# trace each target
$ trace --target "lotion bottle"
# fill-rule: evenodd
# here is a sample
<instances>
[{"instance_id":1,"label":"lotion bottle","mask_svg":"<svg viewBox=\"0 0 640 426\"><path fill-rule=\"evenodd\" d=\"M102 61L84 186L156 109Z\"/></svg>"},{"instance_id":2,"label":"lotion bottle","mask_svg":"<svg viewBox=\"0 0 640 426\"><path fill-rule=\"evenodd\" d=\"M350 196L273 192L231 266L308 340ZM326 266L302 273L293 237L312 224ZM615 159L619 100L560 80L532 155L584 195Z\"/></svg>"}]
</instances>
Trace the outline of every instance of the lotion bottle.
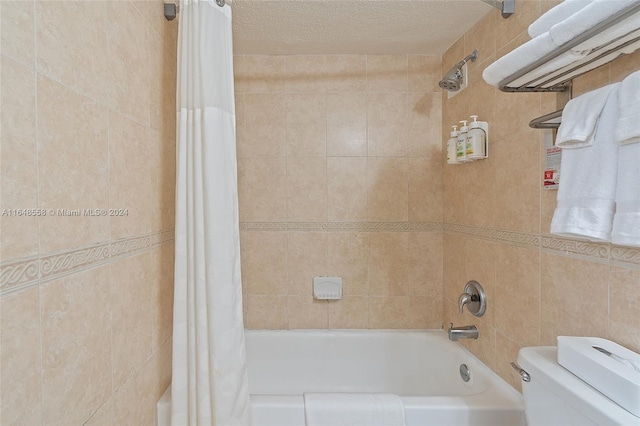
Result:
<instances>
[{"instance_id":1,"label":"lotion bottle","mask_svg":"<svg viewBox=\"0 0 640 426\"><path fill-rule=\"evenodd\" d=\"M473 122L470 123L467 135L467 142L466 157L470 160L474 160L487 158L488 150L487 151L488 122L477 122L478 115L472 115Z\"/></svg>"},{"instance_id":2,"label":"lotion bottle","mask_svg":"<svg viewBox=\"0 0 640 426\"><path fill-rule=\"evenodd\" d=\"M456 148L456 158L459 163L464 163L469 161L466 154L467 134L468 131L467 120L463 120L459 122L463 124L461 128L457 137Z\"/></svg>"},{"instance_id":3,"label":"lotion bottle","mask_svg":"<svg viewBox=\"0 0 640 426\"><path fill-rule=\"evenodd\" d=\"M457 154L456 155L457 149L457 138L459 134L457 130L457 125L452 126L451 138L447 142L447 164L460 164L456 158Z\"/></svg>"}]
</instances>

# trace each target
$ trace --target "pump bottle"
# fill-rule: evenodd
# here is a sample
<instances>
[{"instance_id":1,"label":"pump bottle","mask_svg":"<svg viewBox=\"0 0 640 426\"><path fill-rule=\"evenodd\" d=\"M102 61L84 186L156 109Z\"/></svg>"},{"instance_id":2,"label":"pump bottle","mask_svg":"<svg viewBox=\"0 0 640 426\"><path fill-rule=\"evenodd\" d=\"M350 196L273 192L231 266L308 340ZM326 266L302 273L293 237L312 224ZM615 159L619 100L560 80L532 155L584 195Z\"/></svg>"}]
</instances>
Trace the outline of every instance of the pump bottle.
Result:
<instances>
[{"instance_id":1,"label":"pump bottle","mask_svg":"<svg viewBox=\"0 0 640 426\"><path fill-rule=\"evenodd\" d=\"M456 148L456 158L459 163L464 163L470 161L467 157L466 153L467 151L466 144L467 146L467 139L468 125L467 127L468 120L463 120L459 122L462 123L462 126L457 137Z\"/></svg>"},{"instance_id":2,"label":"pump bottle","mask_svg":"<svg viewBox=\"0 0 640 426\"><path fill-rule=\"evenodd\" d=\"M472 160L483 159L487 157L487 143L488 123L484 122L477 122L478 115L471 115L473 122L470 123L467 135L467 140L466 155L467 159Z\"/></svg>"},{"instance_id":3,"label":"pump bottle","mask_svg":"<svg viewBox=\"0 0 640 426\"><path fill-rule=\"evenodd\" d=\"M457 147L456 149L457 142L457 138L459 134L457 130L457 125L452 126L451 138L447 142L447 164L460 164L456 157Z\"/></svg>"}]
</instances>

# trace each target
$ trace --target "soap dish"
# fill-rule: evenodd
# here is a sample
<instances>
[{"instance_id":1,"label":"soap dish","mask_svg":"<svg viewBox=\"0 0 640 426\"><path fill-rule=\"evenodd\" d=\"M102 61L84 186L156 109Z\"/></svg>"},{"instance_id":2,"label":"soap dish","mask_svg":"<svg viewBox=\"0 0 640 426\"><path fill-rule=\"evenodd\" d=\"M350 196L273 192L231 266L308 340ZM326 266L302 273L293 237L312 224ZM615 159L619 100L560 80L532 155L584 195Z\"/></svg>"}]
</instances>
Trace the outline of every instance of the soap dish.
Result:
<instances>
[{"instance_id":1,"label":"soap dish","mask_svg":"<svg viewBox=\"0 0 640 426\"><path fill-rule=\"evenodd\" d=\"M640 417L640 373L633 368L640 366L640 355L609 340L593 337L583 337L557 336L558 352L557 359L559 364L634 415Z\"/></svg>"}]
</instances>

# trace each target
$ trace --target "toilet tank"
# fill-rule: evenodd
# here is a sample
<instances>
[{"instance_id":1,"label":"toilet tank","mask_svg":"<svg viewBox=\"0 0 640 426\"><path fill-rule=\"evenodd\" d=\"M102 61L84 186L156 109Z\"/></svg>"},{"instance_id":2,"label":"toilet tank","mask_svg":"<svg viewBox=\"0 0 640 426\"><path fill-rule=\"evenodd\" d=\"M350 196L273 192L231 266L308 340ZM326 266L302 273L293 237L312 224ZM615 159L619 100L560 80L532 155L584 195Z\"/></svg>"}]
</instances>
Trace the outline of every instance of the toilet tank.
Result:
<instances>
[{"instance_id":1,"label":"toilet tank","mask_svg":"<svg viewBox=\"0 0 640 426\"><path fill-rule=\"evenodd\" d=\"M523 392L527 422L529 426L567 426L612 425L640 426L640 419L627 411L561 366L557 362L557 347L528 347L520 350L518 356L518 363L531 377L530 382L523 382Z\"/></svg>"}]
</instances>

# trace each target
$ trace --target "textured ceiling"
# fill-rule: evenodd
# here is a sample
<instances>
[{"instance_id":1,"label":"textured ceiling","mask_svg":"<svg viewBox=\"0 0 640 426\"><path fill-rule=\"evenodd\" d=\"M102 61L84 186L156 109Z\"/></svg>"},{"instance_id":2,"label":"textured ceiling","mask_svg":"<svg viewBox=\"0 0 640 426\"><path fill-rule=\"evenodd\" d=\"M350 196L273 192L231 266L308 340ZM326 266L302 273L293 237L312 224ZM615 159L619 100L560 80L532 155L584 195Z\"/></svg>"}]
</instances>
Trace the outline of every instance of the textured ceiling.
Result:
<instances>
[{"instance_id":1,"label":"textured ceiling","mask_svg":"<svg viewBox=\"0 0 640 426\"><path fill-rule=\"evenodd\" d=\"M338 1L332 0L233 0L234 52L238 54L424 54L441 55L467 30L492 8L480 0L387 0L383 1L355 0Z\"/></svg>"}]
</instances>

